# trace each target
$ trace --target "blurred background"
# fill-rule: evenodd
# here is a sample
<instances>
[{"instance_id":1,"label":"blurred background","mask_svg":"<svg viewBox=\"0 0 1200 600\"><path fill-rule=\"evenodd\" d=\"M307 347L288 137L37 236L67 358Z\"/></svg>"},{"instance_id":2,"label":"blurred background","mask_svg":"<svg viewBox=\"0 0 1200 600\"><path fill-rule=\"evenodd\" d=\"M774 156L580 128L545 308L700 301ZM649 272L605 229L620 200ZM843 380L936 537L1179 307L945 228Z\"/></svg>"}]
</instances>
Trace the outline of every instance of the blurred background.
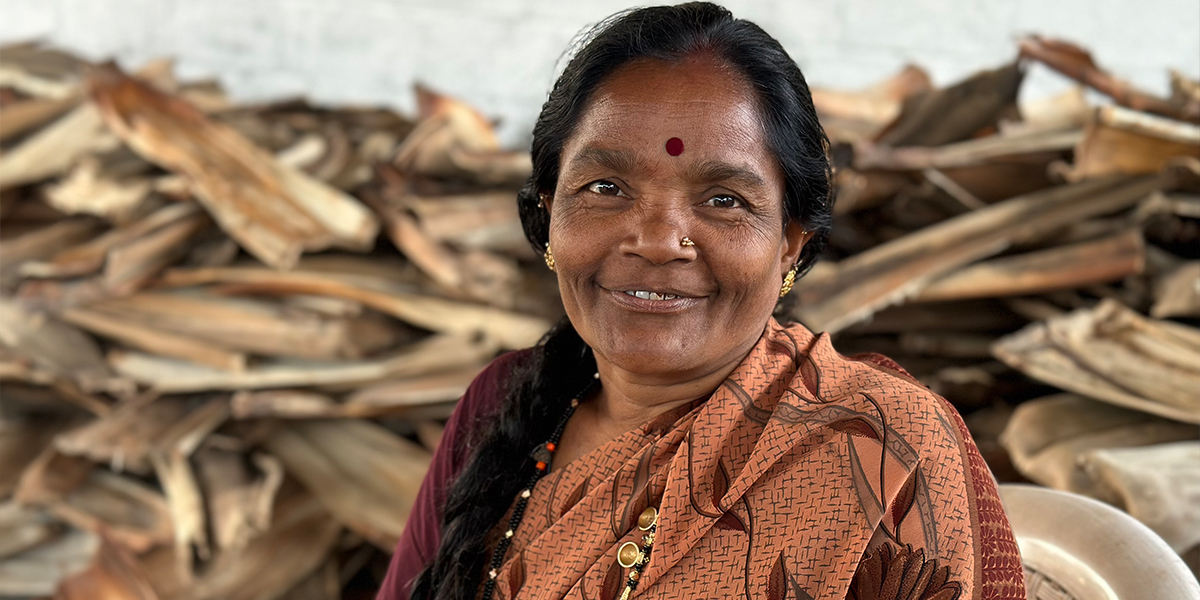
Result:
<instances>
[{"instance_id":1,"label":"blurred background","mask_svg":"<svg viewBox=\"0 0 1200 600\"><path fill-rule=\"evenodd\" d=\"M454 401L499 352L530 346L562 315L555 279L522 234L513 197L529 173L529 131L574 39L623 5L617 2L286 0L185 2L166 0L8 0L0 10L0 598L175 600L317 600L373 598ZM830 140L838 190L830 248L776 315L831 334L842 353L883 352L957 407L999 482L1039 486L1002 488L1025 558L1031 598L1087 598L1105 586L1166 598L1192 585L1200 565L1200 0L817 2L727 2L779 39L803 68ZM1113 555L1109 542L1120 537L1130 556Z\"/></svg>"},{"instance_id":2,"label":"blurred background","mask_svg":"<svg viewBox=\"0 0 1200 600\"><path fill-rule=\"evenodd\" d=\"M277 0L192 2L164 0L9 0L0 27L0 42L43 39L92 59L116 58L124 67L137 67L154 58L173 57L182 79L217 77L235 100L261 100L303 95L317 102L384 104L411 114L416 108L410 87L416 80L460 98L499 120L498 132L504 145L525 146L538 110L561 67L558 61L580 30L630 5L614 0L560 3L531 0L449 0L444 2L353 0L336 4L319 0ZM1009 59L1019 36L1031 33L1052 34L1089 48L1099 63L1145 89L1165 94L1169 84L1163 68L1168 65L1194 77L1200 73L1200 4L1195 0L1065 0L1060 2L919 0L901 3L860 0L801 1L775 0L739 0L725 3L735 14L760 24L789 50L813 85L845 89L868 87L912 62L927 70L934 82L942 85ZM1065 82L1034 69L1022 89L1024 99L1063 90Z\"/></svg>"}]
</instances>

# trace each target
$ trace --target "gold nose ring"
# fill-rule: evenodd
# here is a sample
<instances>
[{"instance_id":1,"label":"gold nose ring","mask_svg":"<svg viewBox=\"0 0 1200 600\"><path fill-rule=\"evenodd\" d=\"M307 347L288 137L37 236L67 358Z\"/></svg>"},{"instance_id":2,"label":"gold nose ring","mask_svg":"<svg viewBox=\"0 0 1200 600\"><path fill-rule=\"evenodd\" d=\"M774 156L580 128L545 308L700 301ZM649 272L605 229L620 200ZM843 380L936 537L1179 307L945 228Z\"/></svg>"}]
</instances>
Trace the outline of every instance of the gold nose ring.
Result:
<instances>
[{"instance_id":1,"label":"gold nose ring","mask_svg":"<svg viewBox=\"0 0 1200 600\"><path fill-rule=\"evenodd\" d=\"M687 237L683 237L680 242L681 247L691 247L695 246L695 243Z\"/></svg>"}]
</instances>

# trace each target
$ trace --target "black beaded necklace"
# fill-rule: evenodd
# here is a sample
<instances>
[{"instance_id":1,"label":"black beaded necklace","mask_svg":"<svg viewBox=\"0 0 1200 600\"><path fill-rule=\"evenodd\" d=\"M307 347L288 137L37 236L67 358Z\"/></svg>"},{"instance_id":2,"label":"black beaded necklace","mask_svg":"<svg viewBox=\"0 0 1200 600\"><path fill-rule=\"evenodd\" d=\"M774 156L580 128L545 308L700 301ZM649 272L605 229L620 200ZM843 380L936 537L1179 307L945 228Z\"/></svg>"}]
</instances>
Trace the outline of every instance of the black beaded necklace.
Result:
<instances>
[{"instance_id":1,"label":"black beaded necklace","mask_svg":"<svg viewBox=\"0 0 1200 600\"><path fill-rule=\"evenodd\" d=\"M553 431L548 441L535 447L530 454L535 461L534 470L527 484L519 494L503 538L499 542L492 556L482 596L482 600L491 600L499 571L516 530L520 523L534 486L548 471L553 456L566 424L578 406L581 398L586 396L599 380L599 373L595 373L594 380L577 397L572 399L560 420Z\"/></svg>"},{"instance_id":2,"label":"black beaded necklace","mask_svg":"<svg viewBox=\"0 0 1200 600\"><path fill-rule=\"evenodd\" d=\"M583 398L594 388L594 381L571 401L552 433L548 441L535 447L530 456L536 461L528 484L520 492L508 523L508 527L493 553L482 595L482 600L491 600L500 568L522 518L533 489L537 482L548 472L553 456L566 424ZM623 567L631 569L621 599L626 600L637 586L641 573L648 562L656 531L658 512L652 507L646 509L640 516L638 522L639 529L646 532L640 549L635 542L625 542L618 551L618 562ZM593 378L599 381L599 372Z\"/></svg>"}]
</instances>

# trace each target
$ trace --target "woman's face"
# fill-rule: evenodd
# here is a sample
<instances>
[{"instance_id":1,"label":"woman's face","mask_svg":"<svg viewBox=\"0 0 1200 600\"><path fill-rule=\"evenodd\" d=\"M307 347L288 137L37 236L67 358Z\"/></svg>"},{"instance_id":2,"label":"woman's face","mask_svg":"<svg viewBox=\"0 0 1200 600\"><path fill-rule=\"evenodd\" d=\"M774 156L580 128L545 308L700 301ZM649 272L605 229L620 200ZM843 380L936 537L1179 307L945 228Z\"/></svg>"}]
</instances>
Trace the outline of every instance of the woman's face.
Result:
<instances>
[{"instance_id":1,"label":"woman's face","mask_svg":"<svg viewBox=\"0 0 1200 600\"><path fill-rule=\"evenodd\" d=\"M549 204L551 215L550 236L562 299L570 320L601 361L654 380L699 377L740 361L760 336L777 299L783 276L797 258L806 237L796 222L784 227L784 176L766 142L752 88L736 70L710 57L693 57L677 62L650 60L636 61L617 70L596 90L561 155L559 183ZM680 245L686 236L695 246Z\"/></svg>"}]
</instances>

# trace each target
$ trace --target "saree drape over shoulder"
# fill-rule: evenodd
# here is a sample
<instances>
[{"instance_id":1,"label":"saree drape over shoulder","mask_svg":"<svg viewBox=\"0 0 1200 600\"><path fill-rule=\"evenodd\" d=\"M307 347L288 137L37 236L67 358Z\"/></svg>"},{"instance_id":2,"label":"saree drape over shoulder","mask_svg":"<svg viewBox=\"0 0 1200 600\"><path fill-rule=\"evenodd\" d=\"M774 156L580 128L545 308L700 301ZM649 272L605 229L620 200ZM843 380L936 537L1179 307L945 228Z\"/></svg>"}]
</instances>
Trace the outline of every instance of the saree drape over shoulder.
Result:
<instances>
[{"instance_id":1,"label":"saree drape over shoulder","mask_svg":"<svg viewBox=\"0 0 1200 600\"><path fill-rule=\"evenodd\" d=\"M616 550L626 541L642 542L636 519L648 505L659 508L656 540L633 598L895 599L1025 599L1020 557L991 475L956 411L881 355L850 359L833 350L828 335L815 336L799 324L785 327L772 320L746 359L707 400L669 412L565 465L557 465L537 484L499 576L496 597L510 599L615 599L623 591L627 573L616 561ZM474 383L451 421L379 597L405 599L410 581L436 552L441 502L450 479L470 455L467 432L499 404L504 373L521 353L501 357Z\"/></svg>"}]
</instances>

